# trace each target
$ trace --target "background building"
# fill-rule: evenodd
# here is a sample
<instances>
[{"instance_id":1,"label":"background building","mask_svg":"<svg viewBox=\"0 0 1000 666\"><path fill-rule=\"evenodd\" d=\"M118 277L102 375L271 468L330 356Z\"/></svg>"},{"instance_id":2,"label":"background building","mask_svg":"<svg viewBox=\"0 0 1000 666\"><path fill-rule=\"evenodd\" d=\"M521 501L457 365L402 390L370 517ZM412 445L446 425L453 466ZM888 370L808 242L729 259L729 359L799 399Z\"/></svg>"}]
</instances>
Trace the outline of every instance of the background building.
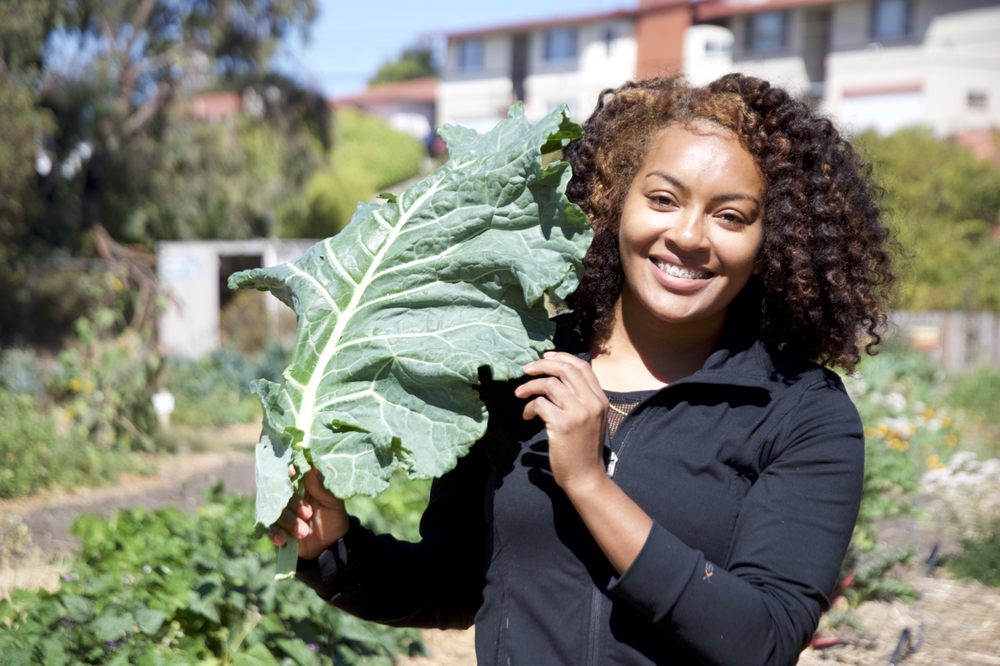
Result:
<instances>
[{"instance_id":1,"label":"background building","mask_svg":"<svg viewBox=\"0 0 1000 666\"><path fill-rule=\"evenodd\" d=\"M926 124L943 137L1000 126L1000 1L981 0L641 0L634 9L474 29L448 34L445 63L437 98L439 124L454 122L485 131L503 117L512 101L524 100L527 116L535 120L563 102L578 120L590 113L600 91L632 78L681 72L700 84L732 70L763 77L790 90L852 131L872 127L886 133L908 125Z\"/></svg>"}]
</instances>

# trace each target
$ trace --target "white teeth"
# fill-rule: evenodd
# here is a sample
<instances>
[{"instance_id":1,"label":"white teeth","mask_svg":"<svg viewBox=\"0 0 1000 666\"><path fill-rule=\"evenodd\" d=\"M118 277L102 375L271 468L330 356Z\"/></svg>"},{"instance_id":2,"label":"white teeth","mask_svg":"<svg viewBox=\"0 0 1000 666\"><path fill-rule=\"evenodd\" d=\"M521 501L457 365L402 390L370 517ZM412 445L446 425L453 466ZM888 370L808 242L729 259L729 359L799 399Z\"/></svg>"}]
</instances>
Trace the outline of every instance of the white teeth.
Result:
<instances>
[{"instance_id":1,"label":"white teeth","mask_svg":"<svg viewBox=\"0 0 1000 666\"><path fill-rule=\"evenodd\" d=\"M712 273L708 272L694 270L670 263L662 262L656 262L656 266L661 270L669 275L680 278L693 279L706 279L711 277Z\"/></svg>"}]
</instances>

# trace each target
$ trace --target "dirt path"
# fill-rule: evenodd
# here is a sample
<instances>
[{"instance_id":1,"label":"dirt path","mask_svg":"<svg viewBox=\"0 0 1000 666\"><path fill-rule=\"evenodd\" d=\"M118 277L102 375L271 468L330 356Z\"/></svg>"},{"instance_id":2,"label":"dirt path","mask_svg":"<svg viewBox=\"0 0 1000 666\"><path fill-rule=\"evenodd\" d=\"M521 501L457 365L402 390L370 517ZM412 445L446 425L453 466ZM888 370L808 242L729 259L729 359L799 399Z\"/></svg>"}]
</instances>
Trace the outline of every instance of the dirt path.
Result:
<instances>
[{"instance_id":1,"label":"dirt path","mask_svg":"<svg viewBox=\"0 0 1000 666\"><path fill-rule=\"evenodd\" d=\"M258 435L256 426L243 426L206 433L214 450L154 458L156 473L149 476L126 476L112 486L46 493L12 501L0 501L0 599L17 587L56 587L67 559L78 545L68 532L74 517L82 512L109 515L118 509L135 506L156 507L171 506L192 510L199 506L210 486L221 481L228 492L253 494L252 445ZM951 580L940 570L934 577L921 576L915 567L902 575L921 595L912 605L899 602L868 602L854 612L864 632L859 633L845 628L829 634L840 639L836 645L823 649L806 649L799 663L808 666L835 664L880 665L898 663L906 666L969 665L1000 666L1000 589L985 587L974 582ZM473 631L424 631L430 658L402 658L399 663L408 666L455 666L475 663ZM909 638L910 653L895 662L890 661L906 631Z\"/></svg>"},{"instance_id":2,"label":"dirt path","mask_svg":"<svg viewBox=\"0 0 1000 666\"><path fill-rule=\"evenodd\" d=\"M246 425L215 429L201 433L212 442L216 450L152 457L145 461L157 470L152 475L126 475L108 486L48 491L24 498L0 501L0 598L7 596L10 590L19 587L52 589L65 567L65 561L79 545L69 531L74 518L81 513L95 513L107 516L121 508L141 506L151 509L168 506L194 511L203 501L208 488L220 481L228 492L251 495L254 490L252 449L259 427Z\"/></svg>"}]
</instances>

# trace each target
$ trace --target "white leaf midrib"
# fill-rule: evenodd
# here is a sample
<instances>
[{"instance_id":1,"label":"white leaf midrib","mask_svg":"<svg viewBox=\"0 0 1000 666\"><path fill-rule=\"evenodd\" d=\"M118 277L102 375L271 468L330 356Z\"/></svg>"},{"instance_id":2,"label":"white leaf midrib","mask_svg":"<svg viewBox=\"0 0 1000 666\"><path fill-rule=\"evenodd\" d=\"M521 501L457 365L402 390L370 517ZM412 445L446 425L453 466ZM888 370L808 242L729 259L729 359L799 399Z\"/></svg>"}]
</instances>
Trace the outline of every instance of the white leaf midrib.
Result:
<instances>
[{"instance_id":1,"label":"white leaf midrib","mask_svg":"<svg viewBox=\"0 0 1000 666\"><path fill-rule=\"evenodd\" d=\"M319 386L326 373L326 369L339 347L340 339L350 321L359 309L359 305L367 288L377 275L379 266L397 239L406 223L425 202L438 191L445 179L441 178L434 183L405 210L400 207L400 215L396 224L391 227L390 233L369 265L362 279L358 282L350 301L342 311L318 360L308 383L303 390L300 408L296 421L296 428L304 434L300 446L309 449L312 432L312 421L315 411L315 404Z\"/></svg>"}]
</instances>

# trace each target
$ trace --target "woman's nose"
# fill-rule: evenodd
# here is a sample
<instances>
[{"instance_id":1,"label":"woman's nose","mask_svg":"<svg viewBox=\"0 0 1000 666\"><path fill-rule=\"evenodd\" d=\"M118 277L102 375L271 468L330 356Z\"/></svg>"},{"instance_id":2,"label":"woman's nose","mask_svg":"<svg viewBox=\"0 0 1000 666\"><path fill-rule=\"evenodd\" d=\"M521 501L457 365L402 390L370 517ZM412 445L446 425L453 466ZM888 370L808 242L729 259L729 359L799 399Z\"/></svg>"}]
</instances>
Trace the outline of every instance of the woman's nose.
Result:
<instances>
[{"instance_id":1,"label":"woman's nose","mask_svg":"<svg viewBox=\"0 0 1000 666\"><path fill-rule=\"evenodd\" d=\"M704 220L701 215L694 213L679 215L677 223L668 230L668 238L680 248L690 250L704 248L706 238L705 233Z\"/></svg>"}]
</instances>

